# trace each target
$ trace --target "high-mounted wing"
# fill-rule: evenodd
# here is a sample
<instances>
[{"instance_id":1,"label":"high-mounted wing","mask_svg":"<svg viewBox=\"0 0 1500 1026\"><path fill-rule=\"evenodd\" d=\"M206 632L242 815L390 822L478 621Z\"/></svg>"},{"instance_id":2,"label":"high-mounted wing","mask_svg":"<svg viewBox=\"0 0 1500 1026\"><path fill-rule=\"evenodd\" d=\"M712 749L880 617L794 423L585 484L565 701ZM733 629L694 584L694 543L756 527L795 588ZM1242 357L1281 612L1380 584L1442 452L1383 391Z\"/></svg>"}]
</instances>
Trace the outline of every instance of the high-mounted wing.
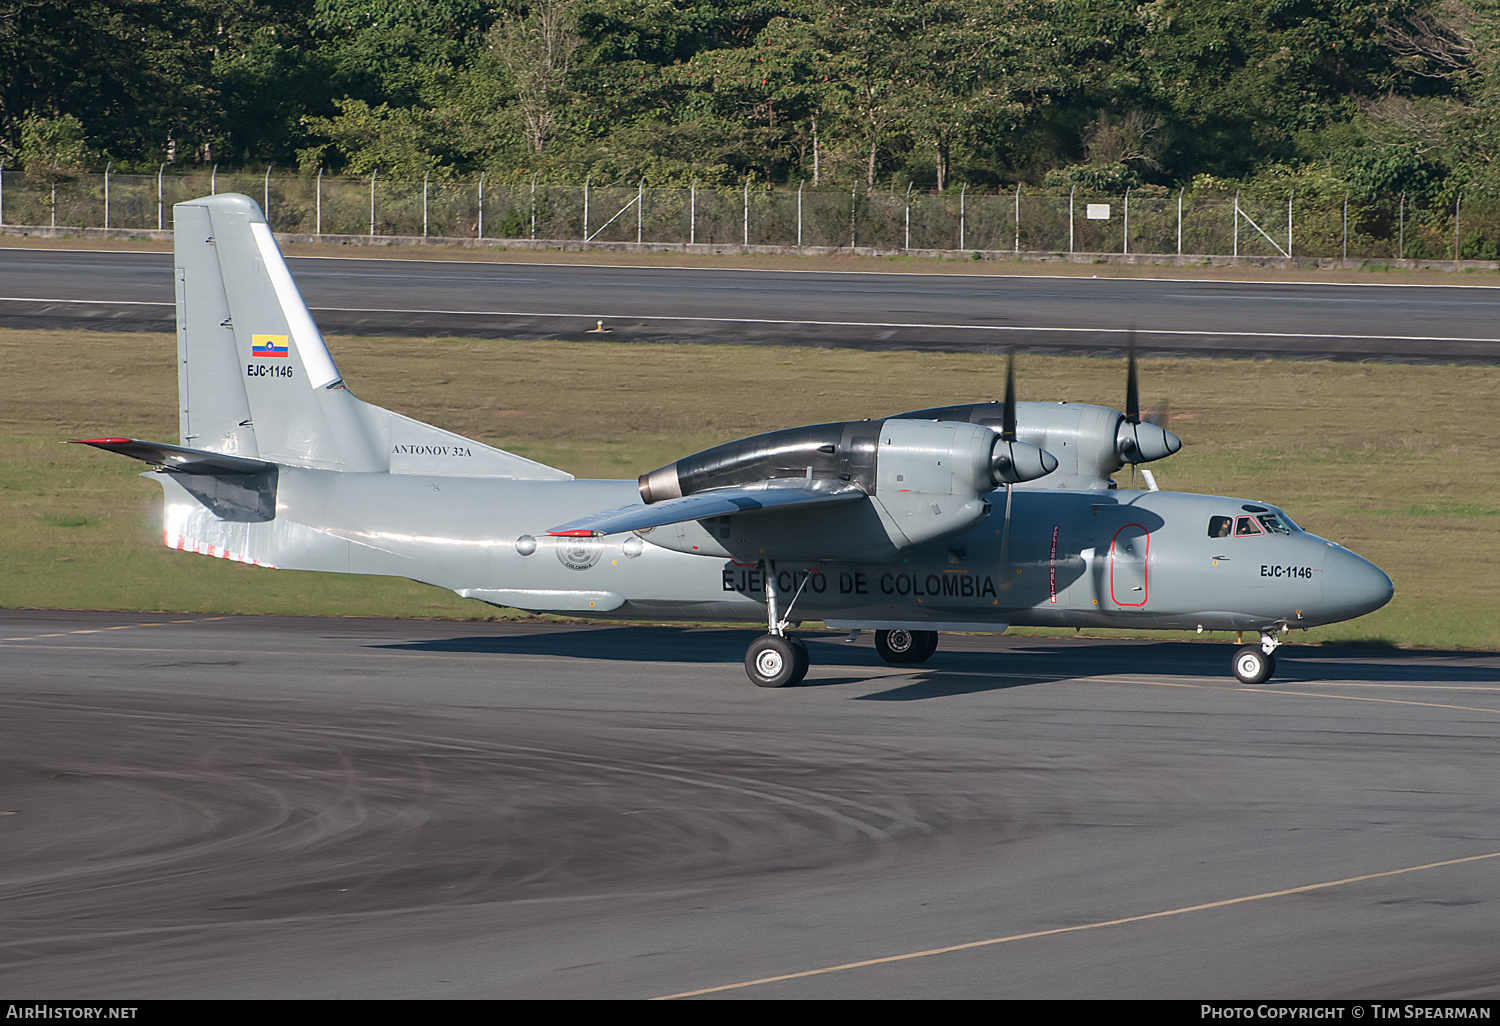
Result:
<instances>
[{"instance_id":1,"label":"high-mounted wing","mask_svg":"<svg viewBox=\"0 0 1500 1026\"><path fill-rule=\"evenodd\" d=\"M546 533L553 536L576 537L591 537L635 531L725 515L750 513L760 510L834 505L867 498L862 490L851 488L836 491L784 486L757 487L723 487L646 505L633 504L592 514L554 528Z\"/></svg>"}]
</instances>

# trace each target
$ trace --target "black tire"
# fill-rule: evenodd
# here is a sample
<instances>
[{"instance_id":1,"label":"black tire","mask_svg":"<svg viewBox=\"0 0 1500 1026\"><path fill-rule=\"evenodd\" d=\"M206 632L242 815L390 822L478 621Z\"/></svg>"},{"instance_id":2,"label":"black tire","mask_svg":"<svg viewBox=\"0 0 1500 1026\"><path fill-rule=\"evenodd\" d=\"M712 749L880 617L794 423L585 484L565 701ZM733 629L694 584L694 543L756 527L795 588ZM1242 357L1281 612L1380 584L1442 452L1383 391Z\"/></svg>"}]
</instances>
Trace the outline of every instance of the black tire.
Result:
<instances>
[{"instance_id":1,"label":"black tire","mask_svg":"<svg viewBox=\"0 0 1500 1026\"><path fill-rule=\"evenodd\" d=\"M1263 683L1270 679L1275 670L1275 657L1267 654L1258 646L1252 645L1239 648L1234 656L1232 666L1234 675L1242 684L1255 685Z\"/></svg>"},{"instance_id":2,"label":"black tire","mask_svg":"<svg viewBox=\"0 0 1500 1026\"><path fill-rule=\"evenodd\" d=\"M937 632L900 629L888 630L876 630L875 635L875 649L884 662L898 665L920 663L931 657L938 645Z\"/></svg>"},{"instance_id":3,"label":"black tire","mask_svg":"<svg viewBox=\"0 0 1500 1026\"><path fill-rule=\"evenodd\" d=\"M748 648L745 658L746 673L758 687L775 688L791 686L803 679L809 666L809 658L804 644L798 639L767 634L756 639Z\"/></svg>"}]
</instances>

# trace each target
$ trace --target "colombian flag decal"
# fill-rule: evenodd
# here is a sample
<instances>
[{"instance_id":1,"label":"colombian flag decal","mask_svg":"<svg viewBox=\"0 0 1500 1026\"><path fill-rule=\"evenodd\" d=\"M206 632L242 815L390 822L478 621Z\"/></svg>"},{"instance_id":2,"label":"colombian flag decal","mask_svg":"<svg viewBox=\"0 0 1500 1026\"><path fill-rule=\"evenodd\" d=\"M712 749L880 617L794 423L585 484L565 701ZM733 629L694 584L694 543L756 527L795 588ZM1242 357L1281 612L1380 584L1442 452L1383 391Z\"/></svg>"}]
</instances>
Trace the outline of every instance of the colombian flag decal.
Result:
<instances>
[{"instance_id":1,"label":"colombian flag decal","mask_svg":"<svg viewBox=\"0 0 1500 1026\"><path fill-rule=\"evenodd\" d=\"M289 358L288 336L281 335L257 334L252 336L252 356L259 358Z\"/></svg>"}]
</instances>

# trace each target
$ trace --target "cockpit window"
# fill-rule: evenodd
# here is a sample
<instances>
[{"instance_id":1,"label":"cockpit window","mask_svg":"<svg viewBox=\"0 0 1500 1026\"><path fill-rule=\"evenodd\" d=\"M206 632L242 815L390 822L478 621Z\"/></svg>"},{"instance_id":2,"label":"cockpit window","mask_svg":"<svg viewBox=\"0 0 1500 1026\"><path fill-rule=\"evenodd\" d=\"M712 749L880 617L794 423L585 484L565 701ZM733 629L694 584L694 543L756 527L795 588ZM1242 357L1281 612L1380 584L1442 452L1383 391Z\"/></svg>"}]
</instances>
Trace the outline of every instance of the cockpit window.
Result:
<instances>
[{"instance_id":1,"label":"cockpit window","mask_svg":"<svg viewBox=\"0 0 1500 1026\"><path fill-rule=\"evenodd\" d=\"M1275 514L1267 513L1260 515L1256 518L1268 533L1275 534L1289 535L1293 532L1286 522Z\"/></svg>"},{"instance_id":2,"label":"cockpit window","mask_svg":"<svg viewBox=\"0 0 1500 1026\"><path fill-rule=\"evenodd\" d=\"M1264 533L1260 525L1256 522L1255 518L1248 516L1241 516L1237 518L1235 530L1235 537L1241 537L1259 535Z\"/></svg>"},{"instance_id":3,"label":"cockpit window","mask_svg":"<svg viewBox=\"0 0 1500 1026\"><path fill-rule=\"evenodd\" d=\"M1208 525L1208 538L1223 538L1231 536L1232 518L1227 516L1211 516Z\"/></svg>"}]
</instances>

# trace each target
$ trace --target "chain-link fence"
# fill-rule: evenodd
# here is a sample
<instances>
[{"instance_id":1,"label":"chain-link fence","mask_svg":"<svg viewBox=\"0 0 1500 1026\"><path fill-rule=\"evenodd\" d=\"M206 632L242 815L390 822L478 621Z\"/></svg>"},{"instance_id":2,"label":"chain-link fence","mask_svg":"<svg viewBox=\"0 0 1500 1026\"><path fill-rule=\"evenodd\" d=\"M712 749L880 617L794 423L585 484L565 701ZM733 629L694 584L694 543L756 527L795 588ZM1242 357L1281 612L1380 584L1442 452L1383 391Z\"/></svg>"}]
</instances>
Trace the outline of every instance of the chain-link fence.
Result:
<instances>
[{"instance_id":1,"label":"chain-link fence","mask_svg":"<svg viewBox=\"0 0 1500 1026\"><path fill-rule=\"evenodd\" d=\"M285 173L212 171L150 175L57 173L40 180L0 167L0 225L57 229L170 229L173 203L215 192L242 192L258 200L275 231L292 234L623 243L738 245L896 252L1117 254L1231 257L1468 260L1500 260L1500 199L1477 195L1457 197L1451 206L1425 206L1400 195L1355 202L1345 195L1269 196L1150 189L1118 196L971 189L964 184L937 194L893 189L742 186L735 188L667 188L475 181L401 181Z\"/></svg>"}]
</instances>

